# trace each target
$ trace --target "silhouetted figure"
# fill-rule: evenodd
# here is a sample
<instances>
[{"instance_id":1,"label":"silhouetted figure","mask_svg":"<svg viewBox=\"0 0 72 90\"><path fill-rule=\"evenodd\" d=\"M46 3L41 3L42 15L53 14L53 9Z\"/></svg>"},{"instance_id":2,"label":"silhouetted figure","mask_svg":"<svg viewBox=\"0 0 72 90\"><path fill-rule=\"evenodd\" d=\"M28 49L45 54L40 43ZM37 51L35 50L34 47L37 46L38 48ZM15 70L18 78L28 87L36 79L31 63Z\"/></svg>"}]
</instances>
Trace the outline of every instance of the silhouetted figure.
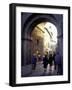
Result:
<instances>
[{"instance_id":1,"label":"silhouetted figure","mask_svg":"<svg viewBox=\"0 0 72 90\"><path fill-rule=\"evenodd\" d=\"M32 69L35 70L36 66L37 59L35 53L32 57Z\"/></svg>"},{"instance_id":2,"label":"silhouetted figure","mask_svg":"<svg viewBox=\"0 0 72 90\"><path fill-rule=\"evenodd\" d=\"M44 71L45 72L46 72L48 63L48 58L46 54L45 57L43 59Z\"/></svg>"},{"instance_id":3,"label":"silhouetted figure","mask_svg":"<svg viewBox=\"0 0 72 90\"><path fill-rule=\"evenodd\" d=\"M53 57L51 53L49 55L49 61L48 61L50 65L50 71L52 67Z\"/></svg>"},{"instance_id":4,"label":"silhouetted figure","mask_svg":"<svg viewBox=\"0 0 72 90\"><path fill-rule=\"evenodd\" d=\"M54 67L55 71L56 70L56 66L55 57L56 55L54 51L53 55Z\"/></svg>"},{"instance_id":5,"label":"silhouetted figure","mask_svg":"<svg viewBox=\"0 0 72 90\"><path fill-rule=\"evenodd\" d=\"M59 53L58 51L55 57L55 60L57 68L57 74L59 74L59 76L62 72L62 62L61 57Z\"/></svg>"},{"instance_id":6,"label":"silhouetted figure","mask_svg":"<svg viewBox=\"0 0 72 90\"><path fill-rule=\"evenodd\" d=\"M42 59L41 55L38 56L38 61L41 61Z\"/></svg>"}]
</instances>

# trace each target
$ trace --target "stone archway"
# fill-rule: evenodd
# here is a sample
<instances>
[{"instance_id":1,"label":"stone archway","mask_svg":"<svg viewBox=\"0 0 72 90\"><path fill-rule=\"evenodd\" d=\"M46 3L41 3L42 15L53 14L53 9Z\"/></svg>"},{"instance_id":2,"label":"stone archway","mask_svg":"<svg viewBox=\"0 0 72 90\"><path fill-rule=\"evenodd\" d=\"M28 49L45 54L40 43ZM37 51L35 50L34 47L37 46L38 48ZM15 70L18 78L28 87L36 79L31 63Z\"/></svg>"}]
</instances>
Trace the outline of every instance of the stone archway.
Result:
<instances>
[{"instance_id":1,"label":"stone archway","mask_svg":"<svg viewBox=\"0 0 72 90\"><path fill-rule=\"evenodd\" d=\"M53 15L55 14L51 15L53 14L47 14L49 15L45 14L34 14L30 16L29 16L25 22L24 23L22 29L22 54L23 52L22 59L22 65L25 65L31 63L30 57L31 59L30 55L31 57L31 47L30 49L31 45L31 41L32 43L31 37L31 33L34 27L38 24L42 22L51 22L52 23L57 27L58 33L59 34L61 33L61 27L60 28L61 24L61 20L60 22L59 19L57 21L57 18L59 18L59 14L58 16ZM61 35L62 35L63 34L61 34ZM25 49L26 49L26 50L25 51ZM58 36L59 36L59 35L58 35Z\"/></svg>"}]
</instances>

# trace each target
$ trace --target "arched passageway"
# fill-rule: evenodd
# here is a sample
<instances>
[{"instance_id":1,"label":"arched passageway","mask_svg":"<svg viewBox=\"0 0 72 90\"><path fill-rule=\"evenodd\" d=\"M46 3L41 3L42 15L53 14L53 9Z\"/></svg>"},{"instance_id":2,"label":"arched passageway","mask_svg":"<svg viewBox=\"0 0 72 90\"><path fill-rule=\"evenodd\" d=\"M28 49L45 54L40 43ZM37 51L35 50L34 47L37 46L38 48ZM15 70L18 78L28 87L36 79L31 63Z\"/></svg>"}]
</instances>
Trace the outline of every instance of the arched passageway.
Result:
<instances>
[{"instance_id":1,"label":"arched passageway","mask_svg":"<svg viewBox=\"0 0 72 90\"><path fill-rule=\"evenodd\" d=\"M21 56L22 63L22 67L24 67L25 65L25 67L30 64L31 64L32 57L33 53L35 53L39 56L43 56L46 53L50 51L55 51L55 52L59 51L62 57L62 55L63 51L62 53L63 39L63 29L62 22L63 18L62 20L62 15L58 15L54 14L56 15L52 14L54 15L50 14L26 14L22 13L22 17L20 18L22 18L21 23L22 21L22 33L21 38L22 38L21 42L22 48L21 50L22 54L21 53L22 57ZM30 73L31 71L31 66L28 66L29 70L28 69L26 70L30 71L25 73ZM23 74L25 74L24 72Z\"/></svg>"},{"instance_id":2,"label":"arched passageway","mask_svg":"<svg viewBox=\"0 0 72 90\"><path fill-rule=\"evenodd\" d=\"M57 29L55 25L49 22L43 22L37 25L36 26L33 30L31 34L32 43L31 41L32 45L32 48L31 46L32 51L32 55L35 53L37 55L37 59L39 55L40 58L40 56L44 56L46 53L53 52L51 53L56 52L57 42Z\"/></svg>"}]
</instances>

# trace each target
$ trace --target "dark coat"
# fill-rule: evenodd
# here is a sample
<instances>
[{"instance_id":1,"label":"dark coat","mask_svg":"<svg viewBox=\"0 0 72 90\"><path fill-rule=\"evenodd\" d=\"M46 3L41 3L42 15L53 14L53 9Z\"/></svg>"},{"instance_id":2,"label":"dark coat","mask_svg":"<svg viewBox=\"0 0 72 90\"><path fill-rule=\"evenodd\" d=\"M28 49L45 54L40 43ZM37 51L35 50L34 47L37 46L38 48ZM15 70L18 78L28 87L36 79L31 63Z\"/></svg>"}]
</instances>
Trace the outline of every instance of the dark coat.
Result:
<instances>
[{"instance_id":1,"label":"dark coat","mask_svg":"<svg viewBox=\"0 0 72 90\"><path fill-rule=\"evenodd\" d=\"M32 64L36 64L37 60L37 59L34 55L32 58Z\"/></svg>"},{"instance_id":2,"label":"dark coat","mask_svg":"<svg viewBox=\"0 0 72 90\"><path fill-rule=\"evenodd\" d=\"M55 62L55 58L56 54L53 54L53 59Z\"/></svg>"},{"instance_id":3,"label":"dark coat","mask_svg":"<svg viewBox=\"0 0 72 90\"><path fill-rule=\"evenodd\" d=\"M52 64L53 58L51 53L49 56L49 64Z\"/></svg>"},{"instance_id":4,"label":"dark coat","mask_svg":"<svg viewBox=\"0 0 72 90\"><path fill-rule=\"evenodd\" d=\"M55 57L55 60L56 64L61 64L61 57L58 53Z\"/></svg>"},{"instance_id":5,"label":"dark coat","mask_svg":"<svg viewBox=\"0 0 72 90\"><path fill-rule=\"evenodd\" d=\"M48 63L48 59L46 55L43 59L44 68L47 68Z\"/></svg>"}]
</instances>

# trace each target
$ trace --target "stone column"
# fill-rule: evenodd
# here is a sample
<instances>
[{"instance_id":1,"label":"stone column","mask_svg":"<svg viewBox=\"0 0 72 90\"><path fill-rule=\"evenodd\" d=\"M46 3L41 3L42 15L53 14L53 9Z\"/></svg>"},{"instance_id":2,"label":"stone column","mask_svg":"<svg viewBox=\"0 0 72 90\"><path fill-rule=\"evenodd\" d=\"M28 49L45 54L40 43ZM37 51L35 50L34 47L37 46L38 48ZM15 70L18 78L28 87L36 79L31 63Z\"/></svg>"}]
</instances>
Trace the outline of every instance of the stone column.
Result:
<instances>
[{"instance_id":1,"label":"stone column","mask_svg":"<svg viewBox=\"0 0 72 90\"><path fill-rule=\"evenodd\" d=\"M22 63L23 66L30 64L31 64L31 39L25 38L23 39L22 40L22 61L23 65Z\"/></svg>"}]
</instances>

